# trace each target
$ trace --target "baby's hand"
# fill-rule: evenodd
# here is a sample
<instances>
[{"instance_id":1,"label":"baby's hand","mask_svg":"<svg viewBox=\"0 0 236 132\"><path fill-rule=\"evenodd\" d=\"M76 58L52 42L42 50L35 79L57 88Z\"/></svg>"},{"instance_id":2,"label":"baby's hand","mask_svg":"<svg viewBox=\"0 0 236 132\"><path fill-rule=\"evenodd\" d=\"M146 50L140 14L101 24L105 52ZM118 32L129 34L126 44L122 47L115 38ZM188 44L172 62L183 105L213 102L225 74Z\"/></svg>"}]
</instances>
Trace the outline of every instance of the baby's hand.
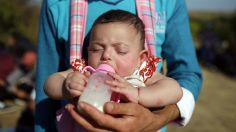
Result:
<instances>
[{"instance_id":1,"label":"baby's hand","mask_svg":"<svg viewBox=\"0 0 236 132\"><path fill-rule=\"evenodd\" d=\"M132 84L131 84L117 74L110 72L107 74L115 79L113 80L106 80L105 83L111 86L111 90L115 92L119 93L123 95L130 101L136 103L138 103L139 96L138 93L138 88L133 87Z\"/></svg>"},{"instance_id":2,"label":"baby's hand","mask_svg":"<svg viewBox=\"0 0 236 132\"><path fill-rule=\"evenodd\" d=\"M89 75L90 76L89 72L86 72L83 74L77 71L76 71L69 73L66 78L64 84L65 82L64 87L65 92L64 90L64 92L66 96L67 97L71 98L80 96L85 88L85 87L87 83Z\"/></svg>"}]
</instances>

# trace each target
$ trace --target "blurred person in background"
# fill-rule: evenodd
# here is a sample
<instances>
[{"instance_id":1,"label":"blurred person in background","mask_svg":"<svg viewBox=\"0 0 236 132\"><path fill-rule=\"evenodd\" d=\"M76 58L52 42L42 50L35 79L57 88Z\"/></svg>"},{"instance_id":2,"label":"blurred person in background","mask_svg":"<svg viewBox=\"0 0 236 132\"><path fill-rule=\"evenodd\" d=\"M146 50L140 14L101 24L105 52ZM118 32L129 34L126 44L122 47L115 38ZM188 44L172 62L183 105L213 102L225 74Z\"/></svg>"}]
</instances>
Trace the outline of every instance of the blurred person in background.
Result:
<instances>
[{"instance_id":1,"label":"blurred person in background","mask_svg":"<svg viewBox=\"0 0 236 132\"><path fill-rule=\"evenodd\" d=\"M36 52L36 47L25 37L19 33L15 32L11 34L13 35L12 36L9 40L10 47L9 48L10 52L14 54L16 58L16 62L17 64L16 66L10 74L8 75L6 80L9 86L8 85L9 90L13 90L11 89L16 85L19 80L26 80L34 85L35 81L35 68L37 55Z\"/></svg>"},{"instance_id":2,"label":"blurred person in background","mask_svg":"<svg viewBox=\"0 0 236 132\"><path fill-rule=\"evenodd\" d=\"M26 106L22 112L21 115L18 120L16 128L16 132L33 132L34 130L34 118L35 102L31 95L33 91L34 88L33 85L28 82L18 82L17 86L16 84L15 93L16 97L24 101L26 105Z\"/></svg>"},{"instance_id":3,"label":"blurred person in background","mask_svg":"<svg viewBox=\"0 0 236 132\"><path fill-rule=\"evenodd\" d=\"M35 101L34 103L35 95L35 91L34 87L35 79L35 68L36 60L37 54L36 56L35 46L31 43L24 37L18 34L14 36L12 41L10 41L7 47L1 44L0 59L0 80L1 92L0 97L1 117L0 127L12 129L18 131L33 131L34 121L34 113ZM5 121L7 117L10 120ZM14 128L17 126L17 129Z\"/></svg>"},{"instance_id":4,"label":"blurred person in background","mask_svg":"<svg viewBox=\"0 0 236 132\"><path fill-rule=\"evenodd\" d=\"M202 29L202 30L199 34L201 45L197 51L197 54L199 59L203 66L205 66L210 69L218 69L224 73L230 76L235 78L236 76L236 60L233 58L235 58L231 51L229 42L226 40L222 40L222 39L217 33L214 28L212 23L209 23L206 28Z\"/></svg>"},{"instance_id":5,"label":"blurred person in background","mask_svg":"<svg viewBox=\"0 0 236 132\"><path fill-rule=\"evenodd\" d=\"M35 72L35 67L37 54L36 56L36 49L34 45L25 37L23 37L20 33L16 32L15 32L11 34L13 35L9 39L9 43L8 41L7 47L3 47L0 53L0 61L1 59L0 66L0 84L2 84L6 85L9 90L17 83L19 79L23 78L29 80L33 83L35 82L35 76L34 78Z\"/></svg>"},{"instance_id":6,"label":"blurred person in background","mask_svg":"<svg viewBox=\"0 0 236 132\"><path fill-rule=\"evenodd\" d=\"M8 76L7 79L7 81L9 85L10 89L21 79L23 79L29 81L34 85L35 81L35 72L36 58L37 56L35 51L26 51L22 56L19 61L18 65L14 69Z\"/></svg>"},{"instance_id":7,"label":"blurred person in background","mask_svg":"<svg viewBox=\"0 0 236 132\"><path fill-rule=\"evenodd\" d=\"M13 71L16 67L17 66L16 63L16 59L14 55L9 52L5 51L1 51L0 54L0 86L7 87L8 85L7 78Z\"/></svg>"},{"instance_id":8,"label":"blurred person in background","mask_svg":"<svg viewBox=\"0 0 236 132\"><path fill-rule=\"evenodd\" d=\"M8 40L9 50L11 50L12 54L13 52L17 58L22 58L23 55L28 51L36 51L36 48L31 41L20 33L18 32L13 32L9 38Z\"/></svg>"}]
</instances>

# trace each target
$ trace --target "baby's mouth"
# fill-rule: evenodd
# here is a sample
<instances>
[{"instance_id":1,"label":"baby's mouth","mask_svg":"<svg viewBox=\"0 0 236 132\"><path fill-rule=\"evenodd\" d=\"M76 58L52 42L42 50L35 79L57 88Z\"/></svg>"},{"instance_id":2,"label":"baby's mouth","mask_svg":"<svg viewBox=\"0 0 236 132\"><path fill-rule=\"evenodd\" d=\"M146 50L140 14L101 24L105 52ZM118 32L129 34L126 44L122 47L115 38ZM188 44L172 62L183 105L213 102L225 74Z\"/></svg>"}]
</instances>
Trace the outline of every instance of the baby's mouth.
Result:
<instances>
[{"instance_id":1,"label":"baby's mouth","mask_svg":"<svg viewBox=\"0 0 236 132\"><path fill-rule=\"evenodd\" d=\"M104 64L106 64L112 67L115 71L117 74L117 69L111 64L108 62L102 62L100 63L99 64L99 65Z\"/></svg>"}]
</instances>

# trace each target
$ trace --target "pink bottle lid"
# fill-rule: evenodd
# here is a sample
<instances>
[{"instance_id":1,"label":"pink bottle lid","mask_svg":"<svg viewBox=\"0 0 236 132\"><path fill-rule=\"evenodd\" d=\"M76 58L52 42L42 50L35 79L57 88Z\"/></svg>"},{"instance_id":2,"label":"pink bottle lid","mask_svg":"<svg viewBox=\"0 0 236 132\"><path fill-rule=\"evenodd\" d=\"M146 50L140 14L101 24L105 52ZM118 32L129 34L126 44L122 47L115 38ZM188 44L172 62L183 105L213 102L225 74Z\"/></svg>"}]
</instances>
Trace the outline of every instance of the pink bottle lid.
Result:
<instances>
[{"instance_id":1,"label":"pink bottle lid","mask_svg":"<svg viewBox=\"0 0 236 132\"><path fill-rule=\"evenodd\" d=\"M105 72L105 73L110 72L116 73L115 72L115 71L112 66L111 66L107 64L100 64L96 69L96 71Z\"/></svg>"},{"instance_id":2,"label":"pink bottle lid","mask_svg":"<svg viewBox=\"0 0 236 132\"><path fill-rule=\"evenodd\" d=\"M105 73L110 72L116 73L115 72L115 71L112 66L111 66L107 64L101 64L97 67L96 71L97 73L97 71ZM110 102L111 101L118 103L120 102L120 94L115 92L112 92L112 94L110 98Z\"/></svg>"}]
</instances>

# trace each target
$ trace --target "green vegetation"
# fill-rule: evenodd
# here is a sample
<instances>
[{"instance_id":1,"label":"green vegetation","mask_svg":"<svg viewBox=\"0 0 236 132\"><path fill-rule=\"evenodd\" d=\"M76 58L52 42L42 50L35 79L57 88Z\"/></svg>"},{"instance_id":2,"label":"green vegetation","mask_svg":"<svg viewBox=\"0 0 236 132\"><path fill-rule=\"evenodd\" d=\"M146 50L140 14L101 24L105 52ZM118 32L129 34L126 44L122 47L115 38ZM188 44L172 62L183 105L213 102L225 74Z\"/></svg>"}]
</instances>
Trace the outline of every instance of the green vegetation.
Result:
<instances>
[{"instance_id":1,"label":"green vegetation","mask_svg":"<svg viewBox=\"0 0 236 132\"><path fill-rule=\"evenodd\" d=\"M30 3L30 0L1 0L0 3L1 7L0 8L0 42L3 42L4 44L8 44L9 38L10 37L12 33L16 32L20 33L31 41L35 44L36 44L37 40L38 24L39 12L39 5L34 5Z\"/></svg>"}]
</instances>

